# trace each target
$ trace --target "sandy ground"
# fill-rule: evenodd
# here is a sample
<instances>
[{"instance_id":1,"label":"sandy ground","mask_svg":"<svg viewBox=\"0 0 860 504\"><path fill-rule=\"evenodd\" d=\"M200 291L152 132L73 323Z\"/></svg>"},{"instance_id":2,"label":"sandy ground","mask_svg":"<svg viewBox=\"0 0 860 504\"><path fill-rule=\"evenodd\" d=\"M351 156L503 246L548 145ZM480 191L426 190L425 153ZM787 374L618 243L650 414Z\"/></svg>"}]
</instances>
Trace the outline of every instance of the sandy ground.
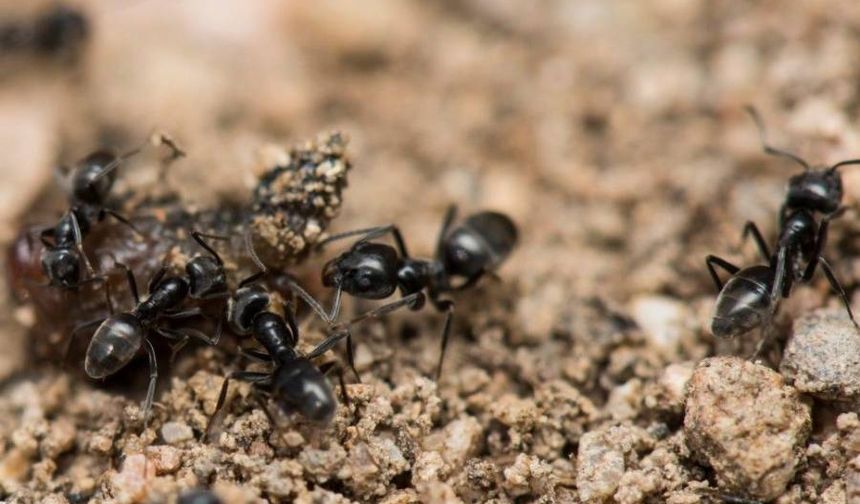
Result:
<instances>
[{"instance_id":1,"label":"sandy ground","mask_svg":"<svg viewBox=\"0 0 860 504\"><path fill-rule=\"evenodd\" d=\"M79 47L49 55L26 45L5 49L0 60L0 235L8 244L24 225L49 224L61 213L65 199L52 180L55 165L72 163L100 145L129 150L157 130L168 131L188 152L161 181L151 153L130 164L118 187L136 194L176 190L188 208L215 208L247 201L273 153L335 129L348 134L352 168L333 232L391 222L399 224L414 255L431 256L445 207L455 202L466 212L489 208L509 213L520 228L520 244L494 280L457 296L457 319L441 382L432 381L442 317L431 310L398 314L356 329L357 363L363 382L347 385L354 405L340 408L331 428L318 428L288 417L273 424L243 384L232 388L222 432L212 440L202 436L225 373L245 366L223 349L189 349L170 370L165 362L153 421L144 430L138 407L146 372L145 361L122 379L101 384L81 378L79 361L64 369L29 352L48 324L28 303L13 303L3 288L0 417L0 491L10 502L172 502L187 488L210 488L225 502L698 502L732 497L779 502L845 502L860 498L860 430L852 374L860 363L836 341L839 373L805 376L813 346L789 335L818 331L817 318L792 322L820 307L839 307L824 278L798 288L780 310L775 341L761 365L713 355L749 355L759 335L732 342L715 341L709 330L715 294L702 259L711 252L746 265L758 260L751 245L739 248L741 227L751 218L772 238L791 163L765 156L743 105L755 104L765 117L773 143L790 147L813 163L831 163L860 154L858 75L860 4L843 0L805 3L714 1L515 1L213 2L75 2L89 21L89 35ZM860 170L844 170L846 215L833 225L826 253L850 294L858 284ZM318 297L327 296L319 281L320 266L332 250L290 268ZM4 2L0 18L28 27L45 3ZM304 324L305 349L324 336L319 323ZM79 320L73 301L61 317ZM846 333L838 327L817 337Z\"/></svg>"}]
</instances>

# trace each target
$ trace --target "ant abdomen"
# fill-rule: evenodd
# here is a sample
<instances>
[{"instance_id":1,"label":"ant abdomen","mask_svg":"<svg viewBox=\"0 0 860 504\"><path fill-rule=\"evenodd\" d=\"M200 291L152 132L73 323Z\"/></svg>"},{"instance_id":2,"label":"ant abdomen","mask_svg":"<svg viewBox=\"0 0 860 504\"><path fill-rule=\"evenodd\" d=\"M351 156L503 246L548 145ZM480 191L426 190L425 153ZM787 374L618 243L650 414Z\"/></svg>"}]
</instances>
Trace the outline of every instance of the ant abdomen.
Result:
<instances>
[{"instance_id":1,"label":"ant abdomen","mask_svg":"<svg viewBox=\"0 0 860 504\"><path fill-rule=\"evenodd\" d=\"M771 312L771 288L773 284L773 271L770 267L763 265L757 265L742 269L728 280L717 298L715 312L712 324L712 333L719 338L732 338L745 333L755 328L764 326Z\"/></svg>"},{"instance_id":2,"label":"ant abdomen","mask_svg":"<svg viewBox=\"0 0 860 504\"><path fill-rule=\"evenodd\" d=\"M489 211L484 211L470 216L461 224L452 230L448 236L443 258L446 267L451 273L467 277L479 274L483 271L493 270L501 264L510 254L517 242L518 234L516 226L509 217L501 213Z\"/></svg>"},{"instance_id":3,"label":"ant abdomen","mask_svg":"<svg viewBox=\"0 0 860 504\"><path fill-rule=\"evenodd\" d=\"M288 364L280 366L275 370L272 387L274 397L284 411L297 411L308 420L321 424L329 424L334 417L337 407L337 402L325 375L310 361L306 359L295 359Z\"/></svg>"},{"instance_id":4,"label":"ant abdomen","mask_svg":"<svg viewBox=\"0 0 860 504\"><path fill-rule=\"evenodd\" d=\"M124 366L133 358L140 348L143 340L144 329L138 317L130 313L122 313L113 316L104 321L95 332L90 341L85 360L85 371L91 378L98 379L112 375Z\"/></svg>"}]
</instances>

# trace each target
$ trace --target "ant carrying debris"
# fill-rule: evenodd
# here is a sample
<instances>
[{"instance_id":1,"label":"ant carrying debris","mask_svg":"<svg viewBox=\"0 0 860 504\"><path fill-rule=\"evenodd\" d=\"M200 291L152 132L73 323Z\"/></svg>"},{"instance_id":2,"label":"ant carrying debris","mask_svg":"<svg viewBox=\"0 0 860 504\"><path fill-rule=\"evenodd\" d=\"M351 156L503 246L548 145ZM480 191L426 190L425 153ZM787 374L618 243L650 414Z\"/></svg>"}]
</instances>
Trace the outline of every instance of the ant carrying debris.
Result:
<instances>
[{"instance_id":1,"label":"ant carrying debris","mask_svg":"<svg viewBox=\"0 0 860 504\"><path fill-rule=\"evenodd\" d=\"M213 417L223 408L230 379L239 379L252 383L257 390L270 396L285 414L298 412L305 418L315 423L326 425L334 418L337 402L325 375L332 370L337 371L345 405L350 403L341 371L333 361L317 367L311 361L322 355L344 336L339 333L332 334L306 355L299 354L296 350L299 338L299 332L293 311L286 303L280 302L263 286L253 282L260 276L254 275L240 284L228 303L227 318L231 328L237 335L252 335L266 351L262 352L248 349L240 349L241 354L252 359L272 364L272 368L269 372L236 371L229 374L224 380Z\"/></svg>"},{"instance_id":2,"label":"ant carrying debris","mask_svg":"<svg viewBox=\"0 0 860 504\"><path fill-rule=\"evenodd\" d=\"M749 107L749 112L758 126L765 153L791 158L801 164L808 170L790 179L788 194L780 212L780 230L775 255L771 253L758 227L752 222L746 222L742 236L743 240L752 235L766 264L740 268L717 256L709 255L705 261L719 293L711 330L716 337L729 338L743 334L757 327L769 325L776 310L780 298L788 298L795 283L809 283L819 264L835 292L839 295L852 322L860 330L854 316L846 293L836 277L831 266L822 256L830 221L840 216L845 209L841 207L842 187L838 167L851 164L860 164L860 160L843 161L827 168L812 170L806 162L793 154L776 149L767 144L763 124L756 111ZM718 266L733 275L724 286L714 267ZM758 355L767 337L759 343L754 356ZM823 214L819 223L816 219L817 213Z\"/></svg>"},{"instance_id":3,"label":"ant carrying debris","mask_svg":"<svg viewBox=\"0 0 860 504\"><path fill-rule=\"evenodd\" d=\"M452 227L457 213L456 206L450 206L446 214L438 238L435 258L431 260L414 259L409 255L400 231L393 225L357 230L334 235L319 243L319 248L334 241L354 236L361 237L351 248L326 264L322 274L324 286L336 288L332 309L328 312L295 282L289 282L290 287L327 323L333 324L339 314L343 291L357 298L377 300L388 298L399 289L402 297L356 317L340 326L347 327L368 318L379 317L404 307L419 311L428 298L437 310L446 314L442 335L440 356L436 368L436 378L440 377L454 311L454 301L442 298L444 294L469 289L485 275L492 274L509 255L517 242L517 229L510 218L498 212L485 211L470 215L459 225ZM371 241L389 233L393 236L396 247ZM252 255L259 268L265 268L252 251ZM456 286L453 281L456 276L465 279Z\"/></svg>"},{"instance_id":4,"label":"ant carrying debris","mask_svg":"<svg viewBox=\"0 0 860 504\"><path fill-rule=\"evenodd\" d=\"M85 371L91 378L100 379L114 374L131 361L143 344L148 355L150 368L150 380L143 408L144 424L146 424L153 400L158 373L154 348L147 335L152 331L170 340L178 342L176 346L181 347L192 336L202 340L210 345L217 345L221 335L220 320L213 338L200 331L186 328L181 331L162 326L157 323L165 319L182 319L203 315L199 307L183 310L179 310L187 298L206 299L227 294L227 286L222 260L214 250L203 241L201 233L191 232L192 238L212 256L198 256L186 263L186 276L167 275L167 268L163 267L150 281L147 298L141 301L133 272L121 262L116 265L124 270L136 306L130 311L117 314L112 313L107 319L84 323L73 331L73 335L83 328L99 324L90 341L86 354Z\"/></svg>"}]
</instances>

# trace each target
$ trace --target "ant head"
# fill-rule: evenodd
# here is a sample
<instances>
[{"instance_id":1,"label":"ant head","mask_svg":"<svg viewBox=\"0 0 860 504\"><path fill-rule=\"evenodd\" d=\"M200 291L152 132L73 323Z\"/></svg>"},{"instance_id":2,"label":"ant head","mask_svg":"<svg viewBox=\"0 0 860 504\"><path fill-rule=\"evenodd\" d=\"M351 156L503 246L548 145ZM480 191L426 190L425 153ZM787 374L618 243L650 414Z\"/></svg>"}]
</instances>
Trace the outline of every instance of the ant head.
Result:
<instances>
[{"instance_id":1,"label":"ant head","mask_svg":"<svg viewBox=\"0 0 860 504\"><path fill-rule=\"evenodd\" d=\"M508 256L517 242L518 234L516 227L509 217L503 214L495 212L482 212L471 216L446 237L444 247L442 259L446 270L449 274L467 277L475 277L488 270L494 269Z\"/></svg>"},{"instance_id":2,"label":"ant head","mask_svg":"<svg viewBox=\"0 0 860 504\"><path fill-rule=\"evenodd\" d=\"M273 380L273 396L285 413L297 411L310 421L324 425L330 423L335 414L337 403L330 386L324 374L307 359L302 358L290 362L275 369Z\"/></svg>"},{"instance_id":3,"label":"ant head","mask_svg":"<svg viewBox=\"0 0 860 504\"><path fill-rule=\"evenodd\" d=\"M99 150L90 154L76 165L72 174L71 186L74 199L95 205L102 204L107 197L113 185L115 178L115 170L103 176L102 174L107 168L118 159L114 152L107 150Z\"/></svg>"},{"instance_id":4,"label":"ant head","mask_svg":"<svg viewBox=\"0 0 860 504\"><path fill-rule=\"evenodd\" d=\"M139 319L130 313L121 313L112 316L103 322L94 333L90 341L85 360L85 371L91 378L98 379L114 374L134 357L142 344L145 330Z\"/></svg>"},{"instance_id":5,"label":"ant head","mask_svg":"<svg viewBox=\"0 0 860 504\"><path fill-rule=\"evenodd\" d=\"M268 292L260 285L254 284L237 289L228 302L227 313L227 320L233 330L240 335L250 334L253 329L253 322L256 315L266 310L270 303L270 297Z\"/></svg>"},{"instance_id":6,"label":"ant head","mask_svg":"<svg viewBox=\"0 0 860 504\"><path fill-rule=\"evenodd\" d=\"M195 299L203 299L227 292L227 281L225 271L219 262L214 258L210 256L198 256L187 263L185 268L189 279L189 295Z\"/></svg>"},{"instance_id":7,"label":"ant head","mask_svg":"<svg viewBox=\"0 0 860 504\"><path fill-rule=\"evenodd\" d=\"M76 249L68 248L49 248L43 250L41 260L43 271L52 284L68 288L73 287L79 283L81 278L81 259Z\"/></svg>"},{"instance_id":8,"label":"ant head","mask_svg":"<svg viewBox=\"0 0 860 504\"><path fill-rule=\"evenodd\" d=\"M828 214L837 210L841 204L843 193L843 187L840 173L833 167L806 171L790 178L786 202L786 206L793 209L802 208L812 211Z\"/></svg>"},{"instance_id":9,"label":"ant head","mask_svg":"<svg viewBox=\"0 0 860 504\"><path fill-rule=\"evenodd\" d=\"M368 242L359 242L353 248L326 264L323 270L323 284L327 287L339 287L351 295L366 299L384 299L393 294L397 288L398 282L397 276L399 259L396 251L390 245Z\"/></svg>"}]
</instances>

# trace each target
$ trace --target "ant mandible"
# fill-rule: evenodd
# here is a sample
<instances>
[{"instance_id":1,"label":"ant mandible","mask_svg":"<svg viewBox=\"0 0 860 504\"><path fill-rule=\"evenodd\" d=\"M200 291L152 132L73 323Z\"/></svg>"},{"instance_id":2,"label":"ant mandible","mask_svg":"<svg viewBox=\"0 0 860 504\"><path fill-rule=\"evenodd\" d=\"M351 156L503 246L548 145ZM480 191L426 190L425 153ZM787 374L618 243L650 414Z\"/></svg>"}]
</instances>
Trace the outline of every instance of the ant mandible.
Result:
<instances>
[{"instance_id":1,"label":"ant mandible","mask_svg":"<svg viewBox=\"0 0 860 504\"><path fill-rule=\"evenodd\" d=\"M518 234L516 226L510 218L502 213L487 211L472 214L457 226L453 226L458 211L453 204L447 211L438 237L435 258L430 260L414 259L408 253L398 226L392 225L352 231L332 236L320 243L320 247L337 240L353 236L362 236L351 248L326 264L322 273L323 285L336 288L332 309L328 312L294 281L288 282L291 288L311 306L327 323L332 324L338 316L343 291L357 298L378 300L388 298L399 289L402 297L363 314L345 323L346 327L368 318L381 316L403 307L420 310L428 298L437 310L446 314L442 335L440 356L436 368L436 379L440 377L454 312L454 301L442 298L444 294L468 289L477 283L484 275L493 273L508 256L516 245ZM392 234L397 247L370 241L388 233ZM252 250L252 255L259 268L265 268ZM464 279L457 285L453 282L456 277Z\"/></svg>"},{"instance_id":2,"label":"ant mandible","mask_svg":"<svg viewBox=\"0 0 860 504\"><path fill-rule=\"evenodd\" d=\"M131 361L143 344L149 358L150 380L143 408L144 426L148 418L154 396L158 373L155 350L148 337L150 330L170 340L178 341L177 346L182 346L191 335L211 345L217 345L221 334L220 320L214 338L194 329L175 330L157 325L162 319L179 319L202 315L200 307L179 311L186 298L207 299L225 294L228 290L222 260L214 250L203 241L202 236L208 236L195 231L190 234L211 256L197 256L186 263L186 276L167 275L167 268L163 267L150 281L147 298L141 301L134 275L126 265L117 263L125 272L135 304L133 310L116 314L112 313L107 319L90 322L77 327L73 334L85 327L99 324L90 341L85 358L85 371L91 378L100 379L114 374Z\"/></svg>"},{"instance_id":3,"label":"ant mandible","mask_svg":"<svg viewBox=\"0 0 860 504\"><path fill-rule=\"evenodd\" d=\"M230 379L239 379L252 383L256 389L269 394L285 414L298 411L303 417L315 423L326 425L330 423L335 414L337 403L325 375L337 365L331 362L318 367L311 360L322 355L344 336L341 332L330 335L307 355L301 355L295 349L299 339L299 332L293 311L286 303L280 302L263 286L254 282L260 275L255 275L243 281L228 302L227 319L232 330L239 335L252 335L266 351L262 352L248 349L241 349L242 354L253 359L273 364L270 372L235 371L225 377L213 417L223 407ZM350 404L342 374L338 367L337 371L345 404Z\"/></svg>"}]
</instances>

